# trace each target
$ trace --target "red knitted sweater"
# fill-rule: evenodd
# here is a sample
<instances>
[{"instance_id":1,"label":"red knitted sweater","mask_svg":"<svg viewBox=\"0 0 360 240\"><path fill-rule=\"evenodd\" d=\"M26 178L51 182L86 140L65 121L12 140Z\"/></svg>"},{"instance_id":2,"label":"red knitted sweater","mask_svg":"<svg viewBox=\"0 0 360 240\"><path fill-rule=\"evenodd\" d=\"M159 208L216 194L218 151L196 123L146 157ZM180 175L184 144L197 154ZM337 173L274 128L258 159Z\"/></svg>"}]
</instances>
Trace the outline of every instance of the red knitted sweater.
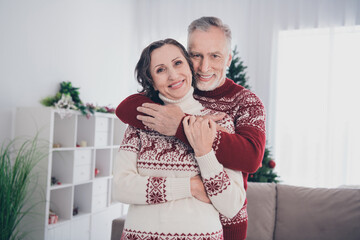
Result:
<instances>
[{"instance_id":1,"label":"red knitted sweater","mask_svg":"<svg viewBox=\"0 0 360 240\"><path fill-rule=\"evenodd\" d=\"M224 167L243 172L244 186L247 190L247 182L248 174L256 171L259 167L263 157L265 146L265 109L260 99L253 93L241 86L236 84L231 79L227 79L223 85L212 91L203 91L195 90L194 97L205 107L218 111L224 112L231 116L235 119L235 130L236 134L230 134L225 132L221 132L215 153L218 160ZM120 103L116 110L116 114L123 122L143 130L146 127L135 117L140 114L136 108L146 102L153 102L148 98L141 94L135 94L130 96ZM223 227L225 240L238 240L246 238L247 222L247 214L246 207L247 201L245 201L245 207L232 219L221 219ZM176 134L177 138L188 144L183 128L182 124L180 124Z\"/></svg>"}]
</instances>

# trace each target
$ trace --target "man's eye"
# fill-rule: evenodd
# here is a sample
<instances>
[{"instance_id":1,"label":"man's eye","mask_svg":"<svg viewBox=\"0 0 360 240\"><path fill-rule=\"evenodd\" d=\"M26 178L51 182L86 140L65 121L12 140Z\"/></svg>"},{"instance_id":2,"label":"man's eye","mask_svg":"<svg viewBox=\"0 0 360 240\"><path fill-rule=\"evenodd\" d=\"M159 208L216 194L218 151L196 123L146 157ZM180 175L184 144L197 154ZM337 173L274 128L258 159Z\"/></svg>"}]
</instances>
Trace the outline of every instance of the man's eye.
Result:
<instances>
[{"instance_id":1,"label":"man's eye","mask_svg":"<svg viewBox=\"0 0 360 240\"><path fill-rule=\"evenodd\" d=\"M214 57L212 58L219 58L220 56L216 54L211 55Z\"/></svg>"},{"instance_id":2,"label":"man's eye","mask_svg":"<svg viewBox=\"0 0 360 240\"><path fill-rule=\"evenodd\" d=\"M201 56L198 54L192 54L191 57L194 58L199 58Z\"/></svg>"}]
</instances>

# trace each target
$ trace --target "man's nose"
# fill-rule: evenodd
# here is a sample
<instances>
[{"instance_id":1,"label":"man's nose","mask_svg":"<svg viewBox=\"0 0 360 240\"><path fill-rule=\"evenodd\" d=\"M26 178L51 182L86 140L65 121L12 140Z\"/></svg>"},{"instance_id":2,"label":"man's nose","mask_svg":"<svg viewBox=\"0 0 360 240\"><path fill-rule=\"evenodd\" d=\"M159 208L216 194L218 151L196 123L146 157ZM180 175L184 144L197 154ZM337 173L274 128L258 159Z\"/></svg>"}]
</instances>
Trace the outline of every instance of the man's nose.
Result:
<instances>
[{"instance_id":1,"label":"man's nose","mask_svg":"<svg viewBox=\"0 0 360 240\"><path fill-rule=\"evenodd\" d=\"M200 64L199 69L202 73L206 73L209 69L209 61L207 57L205 57L201 60Z\"/></svg>"}]
</instances>

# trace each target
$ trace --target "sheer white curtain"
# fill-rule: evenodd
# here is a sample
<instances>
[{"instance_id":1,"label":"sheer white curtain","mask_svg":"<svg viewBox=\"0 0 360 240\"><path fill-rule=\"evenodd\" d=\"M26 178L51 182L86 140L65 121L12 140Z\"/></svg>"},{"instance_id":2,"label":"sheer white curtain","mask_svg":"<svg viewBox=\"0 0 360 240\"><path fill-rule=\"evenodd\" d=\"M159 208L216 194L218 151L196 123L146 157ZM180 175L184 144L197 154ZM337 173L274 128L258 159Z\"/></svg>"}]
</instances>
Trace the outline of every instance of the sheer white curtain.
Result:
<instances>
[{"instance_id":1,"label":"sheer white curtain","mask_svg":"<svg viewBox=\"0 0 360 240\"><path fill-rule=\"evenodd\" d=\"M359 87L360 76L357 64L360 60L360 49L359 28L350 26L360 25L360 1L310 1L289 1L288 5L279 5L278 29L274 30L272 68L272 87L270 127L271 136L274 146L278 172L284 182L289 184L319 187L336 187L342 185L360 185L360 179L358 174L360 155L356 149L360 142L357 137L360 133L358 124L360 113L356 104L360 102L359 94L355 92Z\"/></svg>"},{"instance_id":2,"label":"sheer white curtain","mask_svg":"<svg viewBox=\"0 0 360 240\"><path fill-rule=\"evenodd\" d=\"M360 95L358 91L360 87L360 26L358 27L348 27L307 30L285 31L280 33L279 42L277 79L276 126L276 155L279 163L277 167L283 179L288 183L296 185L332 187L343 185L360 185L360 176L357 172L360 167L360 153L357 148L360 144L360 106Z\"/></svg>"},{"instance_id":3,"label":"sheer white curtain","mask_svg":"<svg viewBox=\"0 0 360 240\"><path fill-rule=\"evenodd\" d=\"M275 142L276 112L276 80L278 35L280 31L285 30L360 25L360 0L224 0L220 1L216 0L138 0L133 2L136 10L133 29L136 40L133 45L134 53L129 60L134 66L142 49L152 41L169 37L175 38L186 45L187 27L191 21L202 16L218 16L231 27L233 34L233 46L237 45L242 59L248 68L247 73L252 90L263 100L267 113L267 135L268 143L275 152L283 147ZM297 162L293 159L279 159L275 154L274 158L277 163L277 169L280 176L285 175L293 169L297 169ZM314 169L314 160L304 159L302 163L309 167L307 169ZM301 178L310 173L306 169ZM134 80L134 90L137 88ZM284 162L290 163L284 166ZM287 179L283 179L285 184Z\"/></svg>"}]
</instances>

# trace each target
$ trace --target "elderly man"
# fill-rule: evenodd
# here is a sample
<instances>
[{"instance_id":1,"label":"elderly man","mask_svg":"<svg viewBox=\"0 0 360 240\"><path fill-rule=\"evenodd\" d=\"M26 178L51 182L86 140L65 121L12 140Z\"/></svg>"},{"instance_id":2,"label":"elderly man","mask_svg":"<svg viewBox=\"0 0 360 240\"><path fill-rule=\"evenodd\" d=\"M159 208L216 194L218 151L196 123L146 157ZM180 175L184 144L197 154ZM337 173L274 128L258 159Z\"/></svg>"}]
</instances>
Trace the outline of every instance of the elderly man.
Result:
<instances>
[{"instance_id":1,"label":"elderly man","mask_svg":"<svg viewBox=\"0 0 360 240\"><path fill-rule=\"evenodd\" d=\"M188 28L188 50L192 60L196 77L196 89L193 96L205 107L226 113L234 119L235 129L236 134L231 134L219 128L213 145L213 149L219 161L225 167L243 172L244 185L246 190L248 174L256 171L259 167L263 157L265 146L265 111L261 100L253 93L241 86L226 78L226 70L230 65L232 59L231 52L231 30L220 19L213 17L203 17L192 22ZM128 97L117 107L116 114L123 122L142 129L152 129L162 134L175 137L188 144L182 121L185 115L180 108L173 105L167 106L156 104L142 94L136 94ZM224 233L224 240L238 240L246 238L247 222L247 200L244 206L234 218L230 219L220 215ZM198 199L202 201L208 201L205 191L200 191ZM223 116L207 116L215 121Z\"/></svg>"}]
</instances>

